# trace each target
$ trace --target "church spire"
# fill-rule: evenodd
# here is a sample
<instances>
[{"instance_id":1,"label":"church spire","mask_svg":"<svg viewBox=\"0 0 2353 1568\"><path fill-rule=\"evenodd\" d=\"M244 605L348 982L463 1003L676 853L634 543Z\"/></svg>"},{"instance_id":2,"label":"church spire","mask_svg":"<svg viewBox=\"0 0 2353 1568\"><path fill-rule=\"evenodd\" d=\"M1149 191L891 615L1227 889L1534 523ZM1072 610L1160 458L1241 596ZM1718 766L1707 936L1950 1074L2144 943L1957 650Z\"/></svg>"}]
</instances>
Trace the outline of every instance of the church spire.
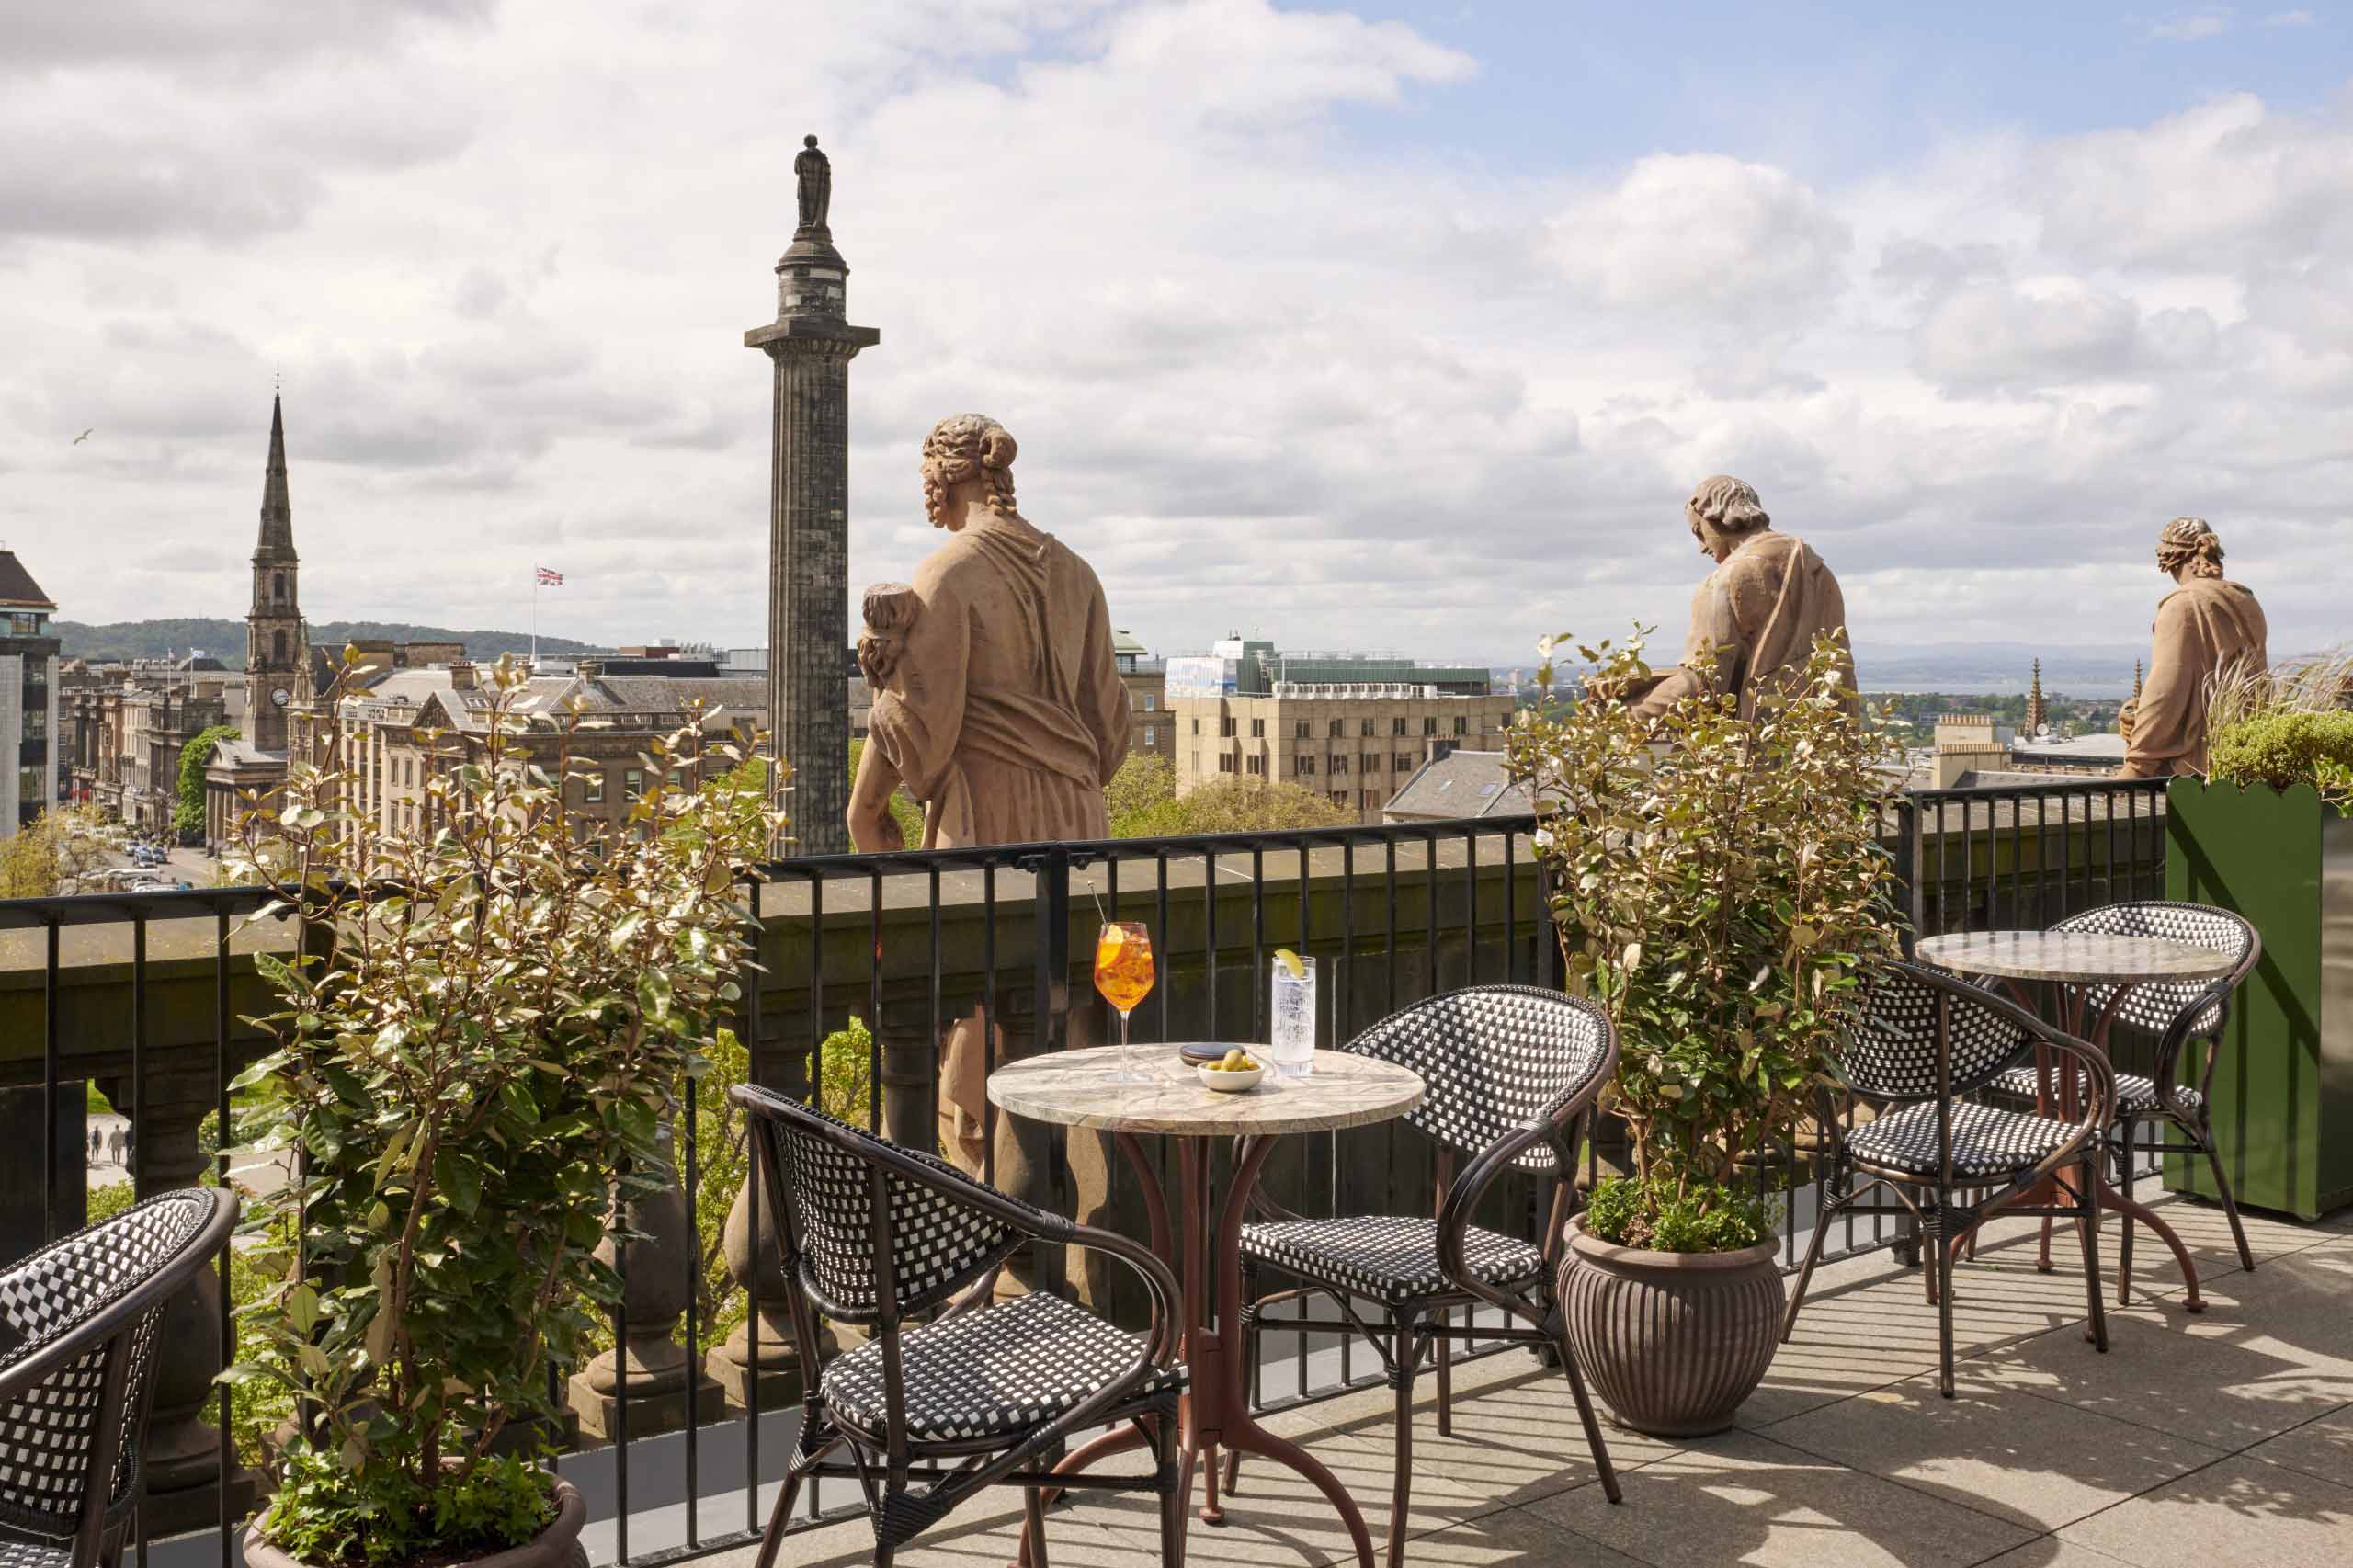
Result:
<instances>
[{"instance_id":1,"label":"church spire","mask_svg":"<svg viewBox=\"0 0 2353 1568\"><path fill-rule=\"evenodd\" d=\"M292 536L280 397L274 394L272 419L256 562L291 562L297 559Z\"/></svg>"},{"instance_id":2,"label":"church spire","mask_svg":"<svg viewBox=\"0 0 2353 1568\"><path fill-rule=\"evenodd\" d=\"M2027 733L2029 736L2041 734L2049 729L2047 704L2042 688L2040 658L2033 661L2031 684L2025 714Z\"/></svg>"}]
</instances>

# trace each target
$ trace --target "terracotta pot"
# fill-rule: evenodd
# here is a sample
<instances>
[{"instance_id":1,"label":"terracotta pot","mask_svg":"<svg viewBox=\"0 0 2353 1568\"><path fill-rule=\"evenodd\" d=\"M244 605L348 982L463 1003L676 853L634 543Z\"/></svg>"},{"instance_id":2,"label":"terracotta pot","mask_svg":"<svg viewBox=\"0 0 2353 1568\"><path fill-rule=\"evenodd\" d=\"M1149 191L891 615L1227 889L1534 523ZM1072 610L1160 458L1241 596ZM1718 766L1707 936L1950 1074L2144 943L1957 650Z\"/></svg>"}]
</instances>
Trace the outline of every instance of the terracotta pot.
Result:
<instances>
[{"instance_id":1,"label":"terracotta pot","mask_svg":"<svg viewBox=\"0 0 2353 1568\"><path fill-rule=\"evenodd\" d=\"M1785 1296L1776 1262L1777 1240L1729 1253L1677 1254L1615 1245L1584 1233L1580 1221L1572 1221L1558 1287L1569 1339L1581 1366L1619 1426L1658 1437L1694 1437L1724 1430L1769 1368L1776 1348Z\"/></svg>"},{"instance_id":2,"label":"terracotta pot","mask_svg":"<svg viewBox=\"0 0 2353 1568\"><path fill-rule=\"evenodd\" d=\"M579 1540L585 1522L585 1506L580 1493L559 1476L553 1482L557 1513L555 1519L538 1537L519 1546L465 1562L461 1568L587 1568L588 1558ZM242 1542L246 1568L309 1568L304 1563L260 1540L257 1520L246 1529Z\"/></svg>"}]
</instances>

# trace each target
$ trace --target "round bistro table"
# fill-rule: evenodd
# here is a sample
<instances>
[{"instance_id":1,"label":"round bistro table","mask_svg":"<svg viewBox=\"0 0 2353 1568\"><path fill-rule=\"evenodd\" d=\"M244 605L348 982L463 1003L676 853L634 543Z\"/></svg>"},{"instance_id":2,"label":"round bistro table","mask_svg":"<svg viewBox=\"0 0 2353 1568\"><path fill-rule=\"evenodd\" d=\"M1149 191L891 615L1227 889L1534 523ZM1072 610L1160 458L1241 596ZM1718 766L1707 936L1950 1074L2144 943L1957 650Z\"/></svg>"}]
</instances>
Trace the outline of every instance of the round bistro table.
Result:
<instances>
[{"instance_id":1,"label":"round bistro table","mask_svg":"<svg viewBox=\"0 0 2353 1568\"><path fill-rule=\"evenodd\" d=\"M1925 937L1915 946L1918 960L1954 971L2019 983L2052 983L2062 1000L2060 1027L2106 1051L2110 1026L2121 1001L2137 985L2160 983L2199 983L2224 977L2234 967L2233 957L2210 949L2161 937L2068 931L1999 930ZM2178 1236L2152 1210L2118 1193L2101 1171L2094 1176L2097 1205L2146 1225L2169 1246L2186 1280L2184 1308L2194 1312L2203 1308L2195 1267ZM2039 1106L2047 1113L2052 1108L2050 1063L2038 1062ZM2060 1074L2060 1109L2075 1114L2075 1074ZM2044 1218L2039 1268L2050 1272L2051 1220ZM2105 1003L2092 1017L2087 991L2101 986L2109 990Z\"/></svg>"},{"instance_id":2,"label":"round bistro table","mask_svg":"<svg viewBox=\"0 0 2353 1568\"><path fill-rule=\"evenodd\" d=\"M1110 1132L1137 1173L1157 1255L1172 1256L1172 1244L1181 1247L1184 1346L1190 1381L1181 1405L1180 1489L1188 1494L1197 1462L1204 1478L1203 1522L1221 1524L1218 1449L1256 1454L1290 1468L1323 1492L1348 1528L1361 1568L1372 1568L1374 1551L1361 1512L1330 1471L1303 1449L1262 1428L1249 1412L1241 1297L1239 1234L1260 1171L1279 1136L1371 1124L1403 1116L1420 1103L1426 1091L1421 1076L1403 1067L1348 1053L1317 1051L1313 1074L1291 1078L1270 1070L1255 1089L1231 1094L1209 1090L1172 1044L1075 1050L1034 1056L999 1067L987 1080L987 1097L1001 1110L1035 1120ZM1146 1134L1175 1138L1180 1153L1181 1235L1175 1234L1155 1171L1138 1141ZM1074 1450L1057 1468L1068 1473L1143 1440L1125 1426ZM1211 1211L1208 1142L1238 1139L1232 1176L1213 1217ZM1120 1070L1150 1074L1144 1083L1112 1081Z\"/></svg>"}]
</instances>

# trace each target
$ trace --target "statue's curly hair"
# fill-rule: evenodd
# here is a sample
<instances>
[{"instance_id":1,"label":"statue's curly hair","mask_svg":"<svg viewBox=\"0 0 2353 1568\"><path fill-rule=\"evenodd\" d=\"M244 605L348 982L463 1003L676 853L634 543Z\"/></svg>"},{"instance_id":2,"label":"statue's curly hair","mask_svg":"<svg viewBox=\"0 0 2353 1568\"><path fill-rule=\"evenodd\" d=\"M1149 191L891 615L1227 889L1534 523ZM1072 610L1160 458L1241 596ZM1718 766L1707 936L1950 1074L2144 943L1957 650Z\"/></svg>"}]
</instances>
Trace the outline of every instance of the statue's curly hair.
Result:
<instances>
[{"instance_id":1,"label":"statue's curly hair","mask_svg":"<svg viewBox=\"0 0 2353 1568\"><path fill-rule=\"evenodd\" d=\"M2192 577L2222 578L2224 551L2219 537L2203 517L2181 517L2168 522L2161 532L2157 551L2159 568L2170 574L2187 565Z\"/></svg>"},{"instance_id":2,"label":"statue's curly hair","mask_svg":"<svg viewBox=\"0 0 2353 1568\"><path fill-rule=\"evenodd\" d=\"M959 414L939 421L926 437L922 447L922 459L940 462L939 479L948 484L961 482L978 472L985 475L989 486L983 504L993 513L1008 516L1016 513L1015 489L1011 468L1018 447L1013 437L996 420L979 414Z\"/></svg>"},{"instance_id":3,"label":"statue's curly hair","mask_svg":"<svg viewBox=\"0 0 2353 1568\"><path fill-rule=\"evenodd\" d=\"M1692 521L1704 521L1727 531L1745 532L1768 527L1770 521L1754 488L1737 478L1720 474L1702 480L1687 504L1687 515Z\"/></svg>"}]
</instances>

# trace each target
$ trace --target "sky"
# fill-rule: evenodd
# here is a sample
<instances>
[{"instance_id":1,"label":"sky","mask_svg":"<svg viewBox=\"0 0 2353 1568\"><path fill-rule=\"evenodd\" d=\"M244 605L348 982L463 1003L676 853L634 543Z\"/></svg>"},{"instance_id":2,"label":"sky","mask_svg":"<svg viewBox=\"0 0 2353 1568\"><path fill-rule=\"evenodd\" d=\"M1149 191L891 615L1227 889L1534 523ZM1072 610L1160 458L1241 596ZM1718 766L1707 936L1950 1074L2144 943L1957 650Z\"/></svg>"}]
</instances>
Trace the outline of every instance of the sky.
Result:
<instances>
[{"instance_id":1,"label":"sky","mask_svg":"<svg viewBox=\"0 0 2353 1568\"><path fill-rule=\"evenodd\" d=\"M2154 540L2175 514L2208 517L2269 614L2275 654L2353 636L2353 6L1784 6L1369 0L1354 8L1250 0L859 0L858 5L585 0L109 0L8 10L0 44L0 535L74 620L244 614L273 386L281 381L307 615L525 630L535 564L566 574L537 605L540 631L598 642L764 642L770 369L741 335L775 313L774 263L793 229L792 154L815 131L834 160L833 233L849 266L849 318L882 335L851 367L850 587L908 576L928 549L915 453L937 418L984 411L1015 433L1021 510L1095 563L1117 623L1169 653L1242 630L1285 644L1517 663L1543 633L1681 635L1701 561L1680 507L1703 475L1734 472L1838 572L1860 646L2134 644L2162 592Z\"/></svg>"}]
</instances>

